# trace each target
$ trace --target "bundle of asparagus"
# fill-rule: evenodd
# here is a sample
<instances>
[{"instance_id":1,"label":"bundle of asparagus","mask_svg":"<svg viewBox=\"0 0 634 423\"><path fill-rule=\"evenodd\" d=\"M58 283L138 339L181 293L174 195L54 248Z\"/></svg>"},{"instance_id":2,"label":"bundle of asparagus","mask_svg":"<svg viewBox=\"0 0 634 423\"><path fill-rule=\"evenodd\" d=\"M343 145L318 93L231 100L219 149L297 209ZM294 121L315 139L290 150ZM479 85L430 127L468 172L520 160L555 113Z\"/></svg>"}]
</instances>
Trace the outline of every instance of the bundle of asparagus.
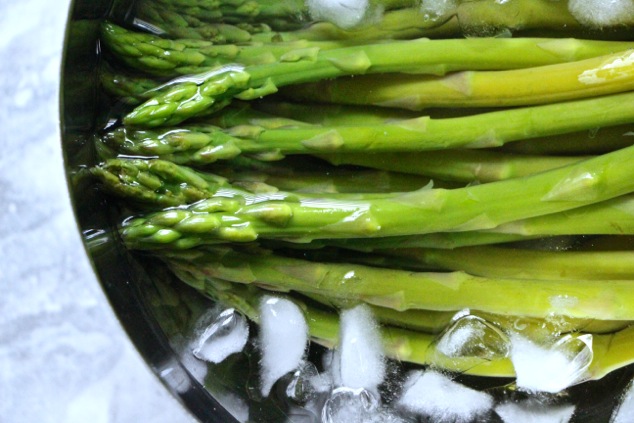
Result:
<instances>
[{"instance_id":1,"label":"bundle of asparagus","mask_svg":"<svg viewBox=\"0 0 634 423\"><path fill-rule=\"evenodd\" d=\"M359 303L369 304L383 326L387 352L397 359L485 376L514 376L513 366L505 352L482 361L470 356L448 358L434 351L435 336L455 323L456 312L480 317L508 335L518 332L537 343L548 343L562 336L592 336L593 360L583 379L596 379L633 361L634 281L632 238L634 231L634 145L634 41L631 36L634 13L591 25L573 1L489 1L421 2L403 0L373 1L355 23L342 28L328 21L314 21L329 14L314 8L314 2L147 0L140 2L136 29L105 22L101 40L107 59L100 80L113 101L123 105L119 123L94 137L101 162L86 171L109 193L123 200L132 214L123 217L119 234L127 247L160 257L182 281L258 320L257 302L270 290L281 292L304 309L313 339L327 346L336 343L338 311Z\"/></svg>"}]
</instances>

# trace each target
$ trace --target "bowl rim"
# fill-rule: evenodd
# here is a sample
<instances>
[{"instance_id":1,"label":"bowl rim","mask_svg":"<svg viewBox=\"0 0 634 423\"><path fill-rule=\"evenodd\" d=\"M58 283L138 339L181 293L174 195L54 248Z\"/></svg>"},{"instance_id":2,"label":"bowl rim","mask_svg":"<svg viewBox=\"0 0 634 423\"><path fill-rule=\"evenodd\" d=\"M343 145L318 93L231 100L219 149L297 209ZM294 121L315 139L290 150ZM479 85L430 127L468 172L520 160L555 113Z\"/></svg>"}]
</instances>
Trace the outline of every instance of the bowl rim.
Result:
<instances>
[{"instance_id":1,"label":"bowl rim","mask_svg":"<svg viewBox=\"0 0 634 423\"><path fill-rule=\"evenodd\" d=\"M100 286L118 322L146 365L179 403L194 417L202 422L219 423L238 422L235 418L185 367L152 314L147 300L141 291L139 279L149 277L134 267L120 245L106 250L90 248L86 234L89 230L77 207L82 192L75 189L69 170L76 165L68 150L69 146L88 140L94 127L78 125L73 122L70 104L78 100L69 91L70 77L74 72L91 71L90 67L96 65L99 49L96 29L91 40L84 40L90 51L71 51L70 43L73 26L81 21L98 23L108 16L117 0L70 0L64 33L59 88L59 127L66 182L76 227L81 237L85 255ZM102 207L103 216L93 216L108 220L106 208ZM80 63L89 59L95 59L92 63ZM133 8L135 0L130 2Z\"/></svg>"}]
</instances>

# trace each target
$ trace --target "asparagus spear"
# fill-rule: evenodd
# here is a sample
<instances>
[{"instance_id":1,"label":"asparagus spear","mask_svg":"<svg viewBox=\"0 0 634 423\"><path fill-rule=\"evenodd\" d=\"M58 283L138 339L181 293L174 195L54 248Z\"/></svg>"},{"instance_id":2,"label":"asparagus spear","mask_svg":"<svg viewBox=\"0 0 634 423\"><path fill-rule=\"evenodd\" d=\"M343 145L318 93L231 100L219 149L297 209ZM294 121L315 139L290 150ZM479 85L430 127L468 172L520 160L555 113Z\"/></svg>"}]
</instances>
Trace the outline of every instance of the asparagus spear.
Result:
<instances>
[{"instance_id":1,"label":"asparagus spear","mask_svg":"<svg viewBox=\"0 0 634 423\"><path fill-rule=\"evenodd\" d=\"M136 203L149 204L165 207L176 206L193 203L213 196L220 187L228 185L226 179L209 173L196 172L195 170L166 161L160 160L126 159L111 159L99 165L89 168L88 172L100 181L102 186L109 192L118 196L129 199Z\"/></svg>"},{"instance_id":2,"label":"asparagus spear","mask_svg":"<svg viewBox=\"0 0 634 423\"><path fill-rule=\"evenodd\" d=\"M291 103L268 98L262 101L244 102L235 102L221 112L198 121L208 123L226 129L236 126L253 125L261 126L269 129L287 126L299 126L320 125L324 126L363 125L383 124L388 122L415 118L420 115L412 111L375 107L334 105L314 103Z\"/></svg>"},{"instance_id":3,"label":"asparagus spear","mask_svg":"<svg viewBox=\"0 0 634 423\"><path fill-rule=\"evenodd\" d=\"M346 152L393 152L435 150L460 147L473 148L493 147L520 140L542 137L604 126L622 125L634 121L634 108L630 107L634 93L625 93L595 98L490 112L456 118L434 119L424 116L418 118L373 125L347 125L327 127L314 125L298 125L269 129L253 125L244 125L224 130L208 125L183 126L178 131L171 128L154 131L138 131L125 127L107 135L106 142L119 148L128 155L155 155L182 163L209 163L222 158L230 158L240 154L266 153L280 158L284 155L291 154ZM221 157L215 156L214 151L222 151Z\"/></svg>"},{"instance_id":4,"label":"asparagus spear","mask_svg":"<svg viewBox=\"0 0 634 423\"><path fill-rule=\"evenodd\" d=\"M302 122L329 126L362 124L367 125L378 124L415 117L414 112L390 108L375 108L335 105L274 102L253 102L253 107L249 107L245 102L232 109L226 109L220 114L206 118L206 122L225 128L241 125L254 125L272 128L292 124L298 125ZM627 124L566 133L549 137L535 138L513 142L502 147L504 151L531 155L568 155L601 154L631 145L634 140L634 125ZM170 84L164 85L153 79L113 72L107 66L100 74L101 81L105 90L127 104L136 105L150 99L159 90L167 88ZM410 166L404 166L409 156L399 156L399 161L404 165L399 167L400 171L415 173ZM387 160L381 167L388 165Z\"/></svg>"},{"instance_id":5,"label":"asparagus spear","mask_svg":"<svg viewBox=\"0 0 634 423\"><path fill-rule=\"evenodd\" d=\"M115 72L109 65L103 65L99 71L99 77L102 88L109 94L123 103L135 106L144 102L152 98L159 91L166 88L166 85L162 84L159 80L123 72Z\"/></svg>"},{"instance_id":6,"label":"asparagus spear","mask_svg":"<svg viewBox=\"0 0 634 423\"><path fill-rule=\"evenodd\" d=\"M602 280L617 279L634 280L634 252L630 251L541 251L516 248L504 248L492 246L480 246L478 247L464 247L451 250L445 249L403 249L381 250L380 253L390 255L414 264L436 266L449 270L461 270L471 274L480 276L525 279L591 279Z\"/></svg>"},{"instance_id":7,"label":"asparagus spear","mask_svg":"<svg viewBox=\"0 0 634 423\"><path fill-rule=\"evenodd\" d=\"M230 102L232 98L250 100L276 92L279 87L341 76L391 72L400 72L443 75L449 72L463 70L496 70L513 69L557 63L600 55L603 48L614 49L615 45L608 42L575 40L521 39L488 39L444 40L430 40L424 39L370 44L324 50L314 49L297 50L285 54L278 62L244 67L236 65L219 68L176 85L170 90L137 107L124 120L127 125L154 126L175 124L210 110L217 110ZM204 60L197 56L192 62Z\"/></svg>"},{"instance_id":8,"label":"asparagus spear","mask_svg":"<svg viewBox=\"0 0 634 423\"><path fill-rule=\"evenodd\" d=\"M399 236L391 236L371 239L361 238L318 240L311 242L311 245L318 247L326 245L331 246L335 246L360 251L372 251L381 249L400 248L440 248L451 249L460 247L481 245L502 244L523 241L545 237L541 235L526 235L510 233L503 233L480 231L462 231L458 232L440 232L417 235Z\"/></svg>"},{"instance_id":9,"label":"asparagus spear","mask_svg":"<svg viewBox=\"0 0 634 423\"><path fill-rule=\"evenodd\" d=\"M277 1L255 0L231 0L209 1L181 0L158 0L156 5L181 14L185 14L203 21L214 22L242 23L247 22L266 22L282 28L294 28L308 17L302 0Z\"/></svg>"},{"instance_id":10,"label":"asparagus spear","mask_svg":"<svg viewBox=\"0 0 634 423\"><path fill-rule=\"evenodd\" d=\"M178 259L178 252L166 252L168 265L201 277L210 277L246 284L255 283L281 290L290 290L317 294L344 300L363 301L373 305L400 310L433 310L444 311L470 309L502 315L517 315L529 317L546 318L553 314L583 319L616 320L634 320L634 307L629 300L633 289L631 280L574 280L576 281L490 278L472 276L462 272L441 273L429 272L413 272L351 264L319 263L267 254L241 253L226 247L209 247L205 250L199 249L197 257L189 250L182 259Z\"/></svg>"},{"instance_id":11,"label":"asparagus spear","mask_svg":"<svg viewBox=\"0 0 634 423\"><path fill-rule=\"evenodd\" d=\"M426 189L398 196L356 201L342 201L335 199L302 199L281 193L253 197L237 191L223 188L213 197L187 208L162 212L130 220L122 229L123 240L130 246L136 248L151 248L160 247L185 248L204 243L223 241L252 241L259 237L291 239L302 241L321 238L376 237L419 234L437 232L491 229L510 222L569 210L615 198L634 191L634 180L631 176L628 164L634 157L634 146L560 168L525 177L456 189ZM193 218L201 225L179 227L179 222Z\"/></svg>"},{"instance_id":12,"label":"asparagus spear","mask_svg":"<svg viewBox=\"0 0 634 423\"><path fill-rule=\"evenodd\" d=\"M182 2L175 3L166 0L158 2L161 6L178 13L201 20L211 22L230 22L234 23L255 22L263 22L278 30L295 30L304 26L316 19L328 18L328 16L321 16L319 8L311 8L309 3L302 0L280 1L247 0L210 2L205 3L193 2L189 4ZM364 10L358 10L349 26L361 26L368 31L362 24L369 20L376 23L376 16L380 11L401 8L409 8L407 14L422 15L418 9L418 0L370 0ZM339 32L343 33L348 32L331 24L333 32ZM310 31L302 31L302 35L306 32L312 36ZM419 21L418 26L422 25Z\"/></svg>"},{"instance_id":13,"label":"asparagus spear","mask_svg":"<svg viewBox=\"0 0 634 423\"><path fill-rule=\"evenodd\" d=\"M593 37L607 37L627 34L627 27L633 24L625 19L622 24L615 27L594 28L586 23L581 23L568 11L567 2L554 2L546 0L516 0L504 3L494 0L462 1L446 3L443 10L436 4L430 8L427 4L420 5L415 1L377 1L387 11L378 19L371 19L371 25L360 25L352 29L341 28L330 22L317 22L305 28L309 18L302 4L290 5L294 12L287 10L277 11L268 4L251 6L248 13L241 16L224 16L218 5L197 5L174 4L169 1L160 2L162 7L192 19L214 23L219 21L240 22L263 21L278 30L286 31L279 34L283 40L304 39L360 39L364 40L407 39L423 37L492 36L509 33L528 33L535 32L559 34L586 34L591 33ZM371 13L377 6L372 6L367 9ZM278 7L284 7L281 2L277 2ZM358 20L363 23L364 17Z\"/></svg>"},{"instance_id":14,"label":"asparagus spear","mask_svg":"<svg viewBox=\"0 0 634 423\"><path fill-rule=\"evenodd\" d=\"M530 318L518 316L505 316L469 310L462 310L455 312L424 310L410 310L400 311L378 306L369 306L375 316L382 324L414 330L420 332L438 334L448 329L457 320L465 316L470 316L489 322L507 333L519 333L535 341L547 339L570 333L580 332L597 334L602 333L614 333L629 326L630 321L601 321L590 319L576 319L563 316L551 316L546 319ZM353 307L359 303L319 295L302 293L305 296L319 303L341 310Z\"/></svg>"},{"instance_id":15,"label":"asparagus spear","mask_svg":"<svg viewBox=\"0 0 634 423\"><path fill-rule=\"evenodd\" d=\"M321 198L325 194L340 201L377 199L400 195L390 189L397 187L404 191L424 188L431 181L390 174L386 172L363 172L354 174L354 178L363 178L365 183L372 181L372 185L362 185L359 180L349 180L350 173L335 175L295 174L293 181L273 176L266 180L250 181L248 175L242 175L235 186L247 186L247 191L233 190L225 177L199 171L167 161L155 159L148 160L138 159L114 158L86 170L100 182L100 186L110 193L139 204L168 207L190 204L222 194L221 188L227 188L225 195L231 191L237 196L268 195L272 198L286 195L278 192L278 188L273 186L266 190L251 189L267 182L280 182L290 189L288 196L292 195L297 199ZM229 176L230 181L235 182L235 178Z\"/></svg>"},{"instance_id":16,"label":"asparagus spear","mask_svg":"<svg viewBox=\"0 0 634 423\"><path fill-rule=\"evenodd\" d=\"M177 38L198 39L212 42L217 44L234 43L241 43L251 41L253 34L257 34L260 40L267 36L272 40L278 37L277 33L271 29L268 25L261 23L240 22L235 24L230 24L219 21L207 22L200 19L183 11L178 11L174 8L166 7L153 0L142 0L137 3L135 21L137 26L146 27L150 25L156 31L163 35L167 34L171 38Z\"/></svg>"},{"instance_id":17,"label":"asparagus spear","mask_svg":"<svg viewBox=\"0 0 634 423\"><path fill-rule=\"evenodd\" d=\"M372 251L380 249L401 248L443 248L450 249L467 246L483 245L514 242L546 237L578 235L629 235L634 234L634 196L627 195L613 199L559 213L555 213L516 221L501 225L492 229L481 231L470 231L435 233L411 236L402 236L366 239L351 239L327 240L328 244L361 251Z\"/></svg>"},{"instance_id":18,"label":"asparagus spear","mask_svg":"<svg viewBox=\"0 0 634 423\"><path fill-rule=\"evenodd\" d=\"M505 355L493 357L493 361L484 361L479 357L464 356L448 358L435 352L435 336L426 333L384 325L381 329L385 353L390 357L402 361L425 365L432 365L452 371L463 372L467 374L491 377L514 377L514 369ZM250 285L245 286L191 273L181 268L175 268L178 275L183 281L202 291L206 295L240 311L255 322L259 322L258 306L266 293ZM594 357L586 375L590 379L599 379L610 372L633 362L632 352L632 328L626 328L614 334L602 335L592 335L592 345ZM275 294L293 301L303 310L311 338L316 342L330 348L335 347L338 342L339 324L336 314L319 309L286 294ZM582 336L582 332L572 336Z\"/></svg>"},{"instance_id":19,"label":"asparagus spear","mask_svg":"<svg viewBox=\"0 0 634 423\"><path fill-rule=\"evenodd\" d=\"M270 174L261 172L239 170L235 171L230 167L225 168L216 168L216 173L226 178L235 186L250 186L254 183L263 183L274 187L280 190L305 194L326 195L340 193L395 193L413 191L432 184L438 188L439 183L423 177L392 172L357 169L353 170L335 168L327 172L297 171L288 172L283 175ZM446 188L451 185L440 183Z\"/></svg>"},{"instance_id":20,"label":"asparagus spear","mask_svg":"<svg viewBox=\"0 0 634 423\"><path fill-rule=\"evenodd\" d=\"M173 77L209 71L218 66L239 63L245 65L255 65L276 62L290 55L304 51L317 50L325 50L342 47L342 43L335 41L315 41L299 40L286 42L268 43L255 42L251 44L245 40L236 40L236 44L217 44L213 41L190 39L165 39L152 34L132 31L128 30L109 22L105 22L101 28L101 38L106 48L116 55L116 57L132 68L158 76Z\"/></svg>"},{"instance_id":21,"label":"asparagus spear","mask_svg":"<svg viewBox=\"0 0 634 423\"><path fill-rule=\"evenodd\" d=\"M439 77L398 74L382 75L368 75L352 78L341 78L297 86L281 91L293 100L328 102L332 103L397 107L413 110L421 110L433 107L503 107L542 104L628 91L634 87L634 49L578 61L545 66L503 71L466 71ZM547 82L544 81L544 75L549 75Z\"/></svg>"},{"instance_id":22,"label":"asparagus spear","mask_svg":"<svg viewBox=\"0 0 634 423\"><path fill-rule=\"evenodd\" d=\"M471 182L475 181L488 182L524 176L568 165L589 158L576 156L544 156L522 155L496 151L478 150L440 150L420 153L415 152L407 154L397 153L366 154L362 153L327 154L318 156L335 165L353 164L366 167L426 176L433 178L440 178L447 181Z\"/></svg>"},{"instance_id":23,"label":"asparagus spear","mask_svg":"<svg viewBox=\"0 0 634 423\"><path fill-rule=\"evenodd\" d=\"M611 151L629 146L634 143L634 125L630 123L625 125L619 125L611 127L594 128L587 131L580 131L559 135L554 139L550 137L538 139L523 140L505 145L501 148L506 151L527 154L575 155L602 154Z\"/></svg>"},{"instance_id":24,"label":"asparagus spear","mask_svg":"<svg viewBox=\"0 0 634 423\"><path fill-rule=\"evenodd\" d=\"M487 363L483 366L474 366L474 362L480 364L481 360L470 357L448 360L430 353L435 339L433 335L395 327L383 326L381 330L384 350L387 356L403 361L421 364L432 364L455 371L466 371L471 374L495 377L512 376L512 368L506 360L502 359L502 363ZM229 306L234 308L255 322L259 321L259 305L267 293L252 286L247 287L211 278L202 279L184 269L174 269L178 276L185 282L199 289L206 295ZM311 306L287 295L278 293L275 296L291 300L296 303L303 311L312 341L332 349L338 344L339 332L339 319L335 313Z\"/></svg>"},{"instance_id":25,"label":"asparagus spear","mask_svg":"<svg viewBox=\"0 0 634 423\"><path fill-rule=\"evenodd\" d=\"M273 101L269 98L264 101L248 103L253 110L266 113L273 116L277 116L313 124L328 126L366 124L364 125L382 124L391 121L411 119L420 116L415 112L392 108L386 108L366 106L349 106L334 104L327 104L304 102ZM235 124L242 124L249 123L243 121Z\"/></svg>"}]
</instances>

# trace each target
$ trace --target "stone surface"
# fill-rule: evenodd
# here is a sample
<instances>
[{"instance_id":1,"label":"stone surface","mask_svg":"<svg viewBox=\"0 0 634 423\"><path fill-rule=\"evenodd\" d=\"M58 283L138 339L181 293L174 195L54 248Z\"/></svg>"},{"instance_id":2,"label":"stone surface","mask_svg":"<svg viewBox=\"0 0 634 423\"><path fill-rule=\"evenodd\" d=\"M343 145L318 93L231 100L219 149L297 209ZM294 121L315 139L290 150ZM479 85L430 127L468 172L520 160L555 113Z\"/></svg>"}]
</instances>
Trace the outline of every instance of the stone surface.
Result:
<instances>
[{"instance_id":1,"label":"stone surface","mask_svg":"<svg viewBox=\"0 0 634 423\"><path fill-rule=\"evenodd\" d=\"M69 1L26 0L19 2L0 0L0 127L2 131L0 154L0 341L0 420L7 422L71 423L80 422L189 422L194 421L171 396L146 366L120 327L88 264L75 224L67 194L58 129L58 90L64 27Z\"/></svg>"}]
</instances>

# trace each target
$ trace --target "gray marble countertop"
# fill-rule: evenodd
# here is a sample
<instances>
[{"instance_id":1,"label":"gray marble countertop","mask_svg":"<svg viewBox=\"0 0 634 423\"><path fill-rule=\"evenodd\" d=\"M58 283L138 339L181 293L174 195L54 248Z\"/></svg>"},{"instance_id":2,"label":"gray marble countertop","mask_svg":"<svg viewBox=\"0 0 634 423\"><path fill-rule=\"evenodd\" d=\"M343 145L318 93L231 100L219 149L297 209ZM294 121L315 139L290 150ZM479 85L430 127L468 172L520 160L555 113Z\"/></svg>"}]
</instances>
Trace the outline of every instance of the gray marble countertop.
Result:
<instances>
[{"instance_id":1,"label":"gray marble countertop","mask_svg":"<svg viewBox=\"0 0 634 423\"><path fill-rule=\"evenodd\" d=\"M0 126L3 135L0 155L0 277L0 422L72 423L143 422L190 422L194 420L167 391L144 363L115 318L85 256L69 202L63 168L58 125L58 90L64 27L68 8L68 1L27 0L19 2L0 0Z\"/></svg>"}]
</instances>

